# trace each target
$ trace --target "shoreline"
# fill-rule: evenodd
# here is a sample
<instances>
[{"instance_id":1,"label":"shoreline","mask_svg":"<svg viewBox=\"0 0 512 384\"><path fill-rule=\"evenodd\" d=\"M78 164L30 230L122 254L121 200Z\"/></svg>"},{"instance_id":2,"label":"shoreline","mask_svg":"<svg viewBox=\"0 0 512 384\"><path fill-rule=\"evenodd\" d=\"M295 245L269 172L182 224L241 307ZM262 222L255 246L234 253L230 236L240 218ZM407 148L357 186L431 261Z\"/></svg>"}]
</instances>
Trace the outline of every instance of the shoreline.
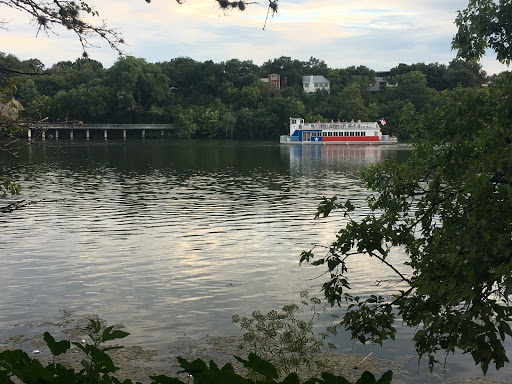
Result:
<instances>
[{"instance_id":1,"label":"shoreline","mask_svg":"<svg viewBox=\"0 0 512 384\"><path fill-rule=\"evenodd\" d=\"M205 336L202 343L192 342L175 343L165 354L159 354L156 349L129 344L129 336L114 345L123 345L122 349L108 351L116 366L120 368L115 376L122 381L128 379L150 384L150 376L162 374L183 380L187 378L187 374L177 374L180 369L176 357L180 356L190 361L200 358L206 362L214 360L219 367L228 362L232 363L237 373L245 375L243 367L232 355L239 355L245 358L249 352L243 345L242 336ZM41 323L30 323L16 326L8 340L0 340L0 351L11 349L21 349L31 357L36 358L46 365L50 361L51 355L43 339L43 333L48 330L56 340L66 339L77 342L89 341L88 332L89 318L99 319L103 325L107 325L105 321L96 315L78 316L72 311L62 311L60 320ZM402 362L375 358L370 355L364 356L357 354L343 354L330 352L318 354L318 358L326 365L319 369L301 369L298 373L302 379L319 376L320 371L326 371L344 376L347 380L355 382L364 371L368 370L378 377L388 370L392 369L394 376L393 383L419 382L419 376L411 377L410 373L404 371ZM512 381L505 381L486 377L464 378L451 377L444 380L442 384L510 384ZM58 357L57 361L76 370L81 370L80 362L83 357L82 353L75 345L66 354ZM114 324L114 328L126 330L123 324Z\"/></svg>"}]
</instances>

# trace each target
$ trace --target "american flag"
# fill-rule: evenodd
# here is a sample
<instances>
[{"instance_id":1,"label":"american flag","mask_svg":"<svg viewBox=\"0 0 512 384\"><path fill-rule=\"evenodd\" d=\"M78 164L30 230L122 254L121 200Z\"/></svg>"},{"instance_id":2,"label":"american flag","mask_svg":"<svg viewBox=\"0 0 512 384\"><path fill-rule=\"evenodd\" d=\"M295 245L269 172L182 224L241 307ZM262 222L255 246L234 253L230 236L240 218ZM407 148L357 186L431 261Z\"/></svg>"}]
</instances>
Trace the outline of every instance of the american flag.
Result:
<instances>
[{"instance_id":1,"label":"american flag","mask_svg":"<svg viewBox=\"0 0 512 384\"><path fill-rule=\"evenodd\" d=\"M381 118L377 120L381 125L385 125L386 123L385 119L383 118Z\"/></svg>"}]
</instances>

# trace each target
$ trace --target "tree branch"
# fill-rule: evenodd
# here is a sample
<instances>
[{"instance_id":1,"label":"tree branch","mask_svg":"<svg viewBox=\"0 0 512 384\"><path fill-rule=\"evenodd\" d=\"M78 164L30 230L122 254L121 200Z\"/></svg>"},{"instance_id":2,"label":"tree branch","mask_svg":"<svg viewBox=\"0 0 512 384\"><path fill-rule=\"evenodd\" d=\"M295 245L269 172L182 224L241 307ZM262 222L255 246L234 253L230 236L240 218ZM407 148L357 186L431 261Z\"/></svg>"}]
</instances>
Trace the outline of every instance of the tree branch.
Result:
<instances>
[{"instance_id":1,"label":"tree branch","mask_svg":"<svg viewBox=\"0 0 512 384\"><path fill-rule=\"evenodd\" d=\"M44 75L47 73L35 72L27 72L10 69L3 67L0 66L0 72L2 72L14 74L28 75L33 76L37 76Z\"/></svg>"},{"instance_id":2,"label":"tree branch","mask_svg":"<svg viewBox=\"0 0 512 384\"><path fill-rule=\"evenodd\" d=\"M412 284L412 280L406 277L399 271L390 263L382 257L377 255L372 252L370 252L369 255L370 257L374 257L376 258L393 270L395 273L399 275L401 279L409 284Z\"/></svg>"}]
</instances>

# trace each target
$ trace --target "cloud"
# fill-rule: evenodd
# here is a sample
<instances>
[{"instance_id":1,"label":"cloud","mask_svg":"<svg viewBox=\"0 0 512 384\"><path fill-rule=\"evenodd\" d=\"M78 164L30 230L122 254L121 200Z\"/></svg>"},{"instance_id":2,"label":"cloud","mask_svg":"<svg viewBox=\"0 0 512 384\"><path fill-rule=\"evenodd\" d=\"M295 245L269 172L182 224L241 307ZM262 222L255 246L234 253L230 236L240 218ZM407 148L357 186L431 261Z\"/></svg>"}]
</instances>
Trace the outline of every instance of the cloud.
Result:
<instances>
[{"instance_id":1,"label":"cloud","mask_svg":"<svg viewBox=\"0 0 512 384\"><path fill-rule=\"evenodd\" d=\"M147 3L142 0L115 0L109 1L89 0L101 14L96 21L107 20L110 26L119 28L127 42L125 53L142 58L150 62L167 61L180 56L187 56L199 61L212 60L218 62L235 58L253 61L259 64L276 57L289 56L295 59L306 60L312 56L323 60L333 68L362 64L374 69L388 69L399 63L430 62L448 63L456 54L451 49L451 40L456 31L454 21L457 11L467 6L467 0L432 0L428 1L380 0L280 0L279 13L268 19L266 29L262 30L267 13L265 1L249 6L245 12L220 10L215 0L190 0L181 5L173 0ZM48 65L61 60L72 60L81 55L81 46L73 35L64 30L58 30L59 36L41 36L35 40L35 26L28 23L29 19L11 11L9 15L11 31L0 31L3 49L22 58L37 57ZM110 67L118 56L100 40L96 39L92 42L100 48L89 48L90 55ZM486 67L499 68L492 58L486 58L484 62Z\"/></svg>"}]
</instances>

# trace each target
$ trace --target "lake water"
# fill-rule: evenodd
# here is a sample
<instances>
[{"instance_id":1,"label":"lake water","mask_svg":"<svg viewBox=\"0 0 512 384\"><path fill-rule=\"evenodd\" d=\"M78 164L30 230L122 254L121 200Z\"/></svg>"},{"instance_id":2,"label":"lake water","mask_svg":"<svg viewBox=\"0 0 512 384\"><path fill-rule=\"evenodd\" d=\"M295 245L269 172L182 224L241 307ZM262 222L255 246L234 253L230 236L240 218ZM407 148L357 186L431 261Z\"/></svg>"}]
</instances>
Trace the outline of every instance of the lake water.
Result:
<instances>
[{"instance_id":1,"label":"lake water","mask_svg":"<svg viewBox=\"0 0 512 384\"><path fill-rule=\"evenodd\" d=\"M389 157L400 159L408 156L409 150L403 147L313 146L281 146L275 143L151 140L125 141L48 141L22 148L17 159L0 153L3 169L24 165L12 172L23 188L21 199L38 202L13 213L0 215L0 339L7 337L17 325L55 320L62 310L97 314L111 323L123 323L130 333L129 343L156 348L163 354L173 343L198 342L207 335L236 335L241 332L231 321L232 314L249 315L254 310L268 311L299 300L299 291L306 290L319 297L324 277L316 278L325 270L298 264L300 252L316 245L328 245L344 222L340 214L319 220L313 219L320 196L335 196L351 200L358 208L358 214L365 214L365 199L369 194L358 179L359 170ZM439 369L432 375L425 373L426 367L417 365L409 329L399 326L399 340L380 347L354 345L343 332L336 339L342 353L352 351L405 362L402 382L441 382L450 376L482 376L469 357L450 357L445 371ZM350 277L355 291L362 295L385 292L385 288L375 286L375 280L393 276L376 261L363 258L351 264ZM508 367L493 376L501 378L512 377ZM393 258L399 263L404 261L404 255L397 251Z\"/></svg>"}]
</instances>

